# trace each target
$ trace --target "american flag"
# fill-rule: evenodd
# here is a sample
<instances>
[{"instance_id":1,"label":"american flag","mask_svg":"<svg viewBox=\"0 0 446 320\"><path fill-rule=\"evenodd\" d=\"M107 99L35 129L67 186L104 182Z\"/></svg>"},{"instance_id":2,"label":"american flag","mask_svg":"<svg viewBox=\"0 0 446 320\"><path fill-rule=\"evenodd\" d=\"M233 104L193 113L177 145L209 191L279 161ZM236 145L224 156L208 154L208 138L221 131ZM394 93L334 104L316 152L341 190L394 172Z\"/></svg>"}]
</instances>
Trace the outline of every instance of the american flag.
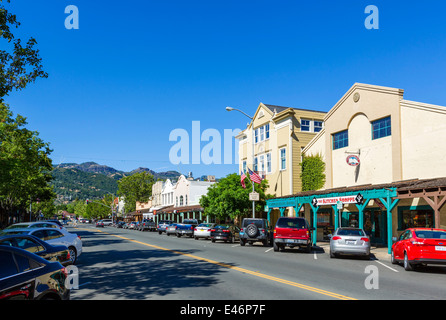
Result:
<instances>
[{"instance_id":1,"label":"american flag","mask_svg":"<svg viewBox=\"0 0 446 320\"><path fill-rule=\"evenodd\" d=\"M246 186L244 181L247 177L244 172L241 172L241 185L244 186L242 187L246 189Z\"/></svg>"},{"instance_id":2,"label":"american flag","mask_svg":"<svg viewBox=\"0 0 446 320\"><path fill-rule=\"evenodd\" d=\"M255 183L260 184L262 179L258 174L252 171L248 168L249 173L251 181L253 181Z\"/></svg>"}]
</instances>

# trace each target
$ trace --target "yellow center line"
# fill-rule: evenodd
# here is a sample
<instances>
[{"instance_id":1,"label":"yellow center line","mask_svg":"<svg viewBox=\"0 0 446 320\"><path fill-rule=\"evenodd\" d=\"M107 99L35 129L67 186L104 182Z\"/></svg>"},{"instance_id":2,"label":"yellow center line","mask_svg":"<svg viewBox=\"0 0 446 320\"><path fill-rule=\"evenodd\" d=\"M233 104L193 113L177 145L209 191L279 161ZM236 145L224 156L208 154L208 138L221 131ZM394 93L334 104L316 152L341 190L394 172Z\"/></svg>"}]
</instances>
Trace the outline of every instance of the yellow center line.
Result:
<instances>
[{"instance_id":1,"label":"yellow center line","mask_svg":"<svg viewBox=\"0 0 446 320\"><path fill-rule=\"evenodd\" d=\"M174 253L180 255L189 257L198 260L206 262L220 266L226 268L248 274L265 279L288 285L305 290L324 295L343 300L357 300L357 299L343 295L320 289L306 285L291 281L271 276L258 272L234 266L224 263L212 260L194 255L174 250L143 242L117 235L113 234L100 230L95 230L124 240L129 241L153 248ZM91 231L91 229L82 229L87 231Z\"/></svg>"}]
</instances>

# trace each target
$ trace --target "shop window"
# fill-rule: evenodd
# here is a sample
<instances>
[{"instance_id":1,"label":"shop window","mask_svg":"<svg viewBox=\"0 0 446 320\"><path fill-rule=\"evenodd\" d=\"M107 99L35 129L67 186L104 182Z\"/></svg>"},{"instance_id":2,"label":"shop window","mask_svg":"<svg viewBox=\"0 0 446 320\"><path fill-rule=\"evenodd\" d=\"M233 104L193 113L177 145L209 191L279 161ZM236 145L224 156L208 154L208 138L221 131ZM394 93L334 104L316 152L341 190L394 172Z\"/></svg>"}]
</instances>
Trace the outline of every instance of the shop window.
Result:
<instances>
[{"instance_id":1,"label":"shop window","mask_svg":"<svg viewBox=\"0 0 446 320\"><path fill-rule=\"evenodd\" d=\"M372 122L372 138L373 140L389 136L391 135L391 118L389 117L385 117L387 118L380 119Z\"/></svg>"},{"instance_id":2,"label":"shop window","mask_svg":"<svg viewBox=\"0 0 446 320\"><path fill-rule=\"evenodd\" d=\"M411 208L409 207L401 207L398 209L399 219L399 230L404 230L408 228L414 228L418 227L427 228L432 228L435 226L434 219L434 211L426 207Z\"/></svg>"},{"instance_id":3,"label":"shop window","mask_svg":"<svg viewBox=\"0 0 446 320\"><path fill-rule=\"evenodd\" d=\"M346 130L341 132L333 134L333 150L339 149L341 148L348 147L348 130Z\"/></svg>"}]
</instances>

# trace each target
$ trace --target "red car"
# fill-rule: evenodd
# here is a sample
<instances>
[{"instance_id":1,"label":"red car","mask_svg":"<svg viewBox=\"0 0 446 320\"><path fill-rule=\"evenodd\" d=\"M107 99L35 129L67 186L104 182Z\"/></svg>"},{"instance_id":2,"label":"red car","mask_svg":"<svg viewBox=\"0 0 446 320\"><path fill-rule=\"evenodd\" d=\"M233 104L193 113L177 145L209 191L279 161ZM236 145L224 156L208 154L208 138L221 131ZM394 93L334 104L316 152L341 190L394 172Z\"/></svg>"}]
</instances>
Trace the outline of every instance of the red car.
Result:
<instances>
[{"instance_id":1,"label":"red car","mask_svg":"<svg viewBox=\"0 0 446 320\"><path fill-rule=\"evenodd\" d=\"M420 265L435 264L446 265L446 230L429 228L411 228L404 231L392 246L391 255L391 263L396 264L402 262L404 266L405 270L409 271L413 270L415 266Z\"/></svg>"}]
</instances>

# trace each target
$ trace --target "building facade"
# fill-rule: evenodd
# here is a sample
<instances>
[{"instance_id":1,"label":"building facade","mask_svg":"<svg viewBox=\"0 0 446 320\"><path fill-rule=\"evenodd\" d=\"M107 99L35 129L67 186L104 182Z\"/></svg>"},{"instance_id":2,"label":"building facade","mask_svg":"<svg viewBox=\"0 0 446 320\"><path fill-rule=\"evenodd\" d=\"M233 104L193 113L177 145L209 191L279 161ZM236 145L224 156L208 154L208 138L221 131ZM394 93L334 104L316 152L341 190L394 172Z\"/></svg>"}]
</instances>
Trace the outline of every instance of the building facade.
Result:
<instances>
[{"instance_id":1,"label":"building facade","mask_svg":"<svg viewBox=\"0 0 446 320\"><path fill-rule=\"evenodd\" d=\"M397 236L408 227L446 227L446 168L445 164L446 150L438 143L446 138L446 107L405 100L404 91L400 89L355 83L324 117L324 127L302 151L307 155L321 154L326 165L326 183L324 189L312 192L298 193L290 197L269 201L269 206L280 208L283 215L303 215L312 220L317 240L327 239L327 235L340 226L355 226L363 228L369 235L374 243L388 246L389 252L393 237ZM291 205L294 209L285 211L286 204ZM342 209L337 209L337 202L341 202Z\"/></svg>"},{"instance_id":2,"label":"building facade","mask_svg":"<svg viewBox=\"0 0 446 320\"><path fill-rule=\"evenodd\" d=\"M257 172L270 183L266 193L278 196L290 195L301 191L301 182L300 178L302 153L303 148L324 128L323 120L326 113L318 111L285 107L260 103L252 120L245 130L236 136L239 141L239 172L247 172L247 168Z\"/></svg>"}]
</instances>

